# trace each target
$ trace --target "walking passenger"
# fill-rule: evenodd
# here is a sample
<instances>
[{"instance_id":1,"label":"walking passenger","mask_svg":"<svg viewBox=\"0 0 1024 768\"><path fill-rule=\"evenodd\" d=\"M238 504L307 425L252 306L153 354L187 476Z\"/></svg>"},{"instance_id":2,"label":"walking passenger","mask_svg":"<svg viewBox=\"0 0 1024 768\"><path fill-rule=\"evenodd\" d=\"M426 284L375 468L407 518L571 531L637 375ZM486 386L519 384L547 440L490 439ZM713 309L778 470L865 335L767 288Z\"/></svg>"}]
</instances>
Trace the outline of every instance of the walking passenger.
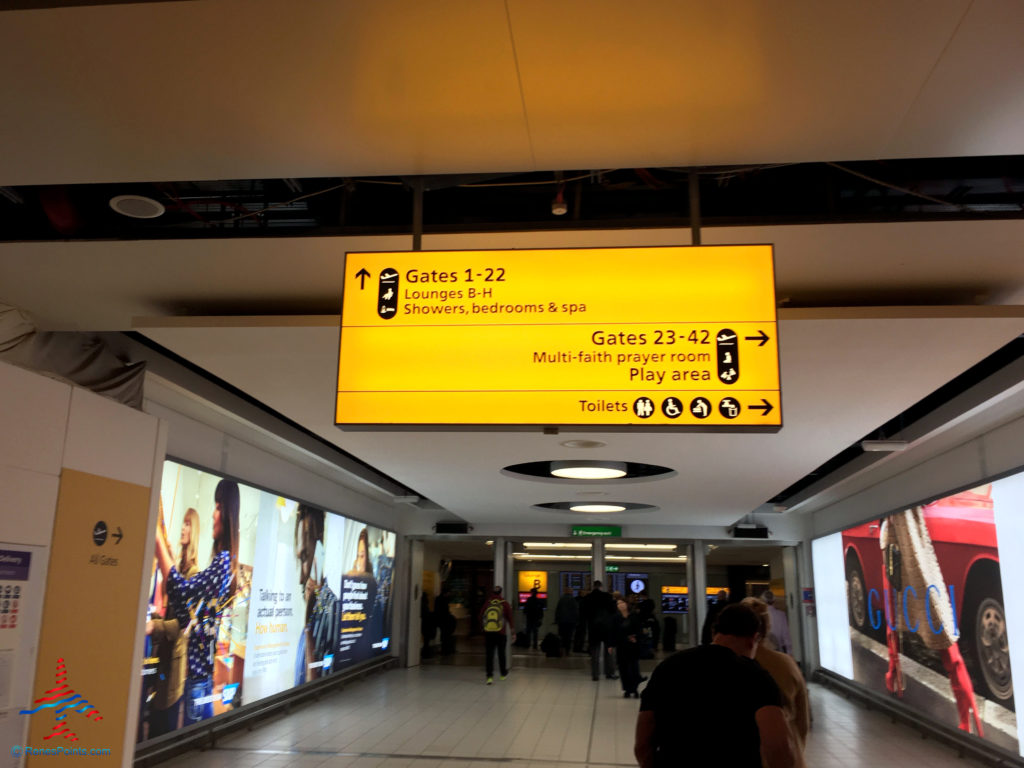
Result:
<instances>
[{"instance_id":1,"label":"walking passenger","mask_svg":"<svg viewBox=\"0 0 1024 768\"><path fill-rule=\"evenodd\" d=\"M583 615L587 624L591 662L592 680L598 681L603 664L605 677L609 679L619 678L613 671L611 654L614 650L613 623L616 612L615 602L612 596L602 590L602 581L594 581L593 589L583 600Z\"/></svg>"},{"instance_id":2,"label":"walking passenger","mask_svg":"<svg viewBox=\"0 0 1024 768\"><path fill-rule=\"evenodd\" d=\"M539 632L543 619L544 609L543 602L538 595L538 587L533 587L530 591L530 596L525 600L524 611L526 622L527 643L534 650L538 650Z\"/></svg>"},{"instance_id":3,"label":"walking passenger","mask_svg":"<svg viewBox=\"0 0 1024 768\"><path fill-rule=\"evenodd\" d=\"M556 606L555 613L555 621L558 628L564 655L568 656L572 650L573 638L579 619L579 606L570 588L566 588Z\"/></svg>"},{"instance_id":4,"label":"walking passenger","mask_svg":"<svg viewBox=\"0 0 1024 768\"><path fill-rule=\"evenodd\" d=\"M761 637L754 658L772 677L778 686L782 696L782 705L795 745L795 767L804 768L803 752L810 727L810 714L808 692L804 678L795 660L788 654L770 649L768 638L771 632L772 613L768 604L760 599L750 597L744 599L741 604L750 607L757 615L761 623L759 633Z\"/></svg>"},{"instance_id":5,"label":"walking passenger","mask_svg":"<svg viewBox=\"0 0 1024 768\"><path fill-rule=\"evenodd\" d=\"M775 604L775 594L767 589L761 596L761 600L767 604L769 619L769 647L786 654L792 654L792 642L789 627L788 619L785 612L777 608Z\"/></svg>"},{"instance_id":6,"label":"walking passenger","mask_svg":"<svg viewBox=\"0 0 1024 768\"><path fill-rule=\"evenodd\" d=\"M443 586L440 593L435 599L434 610L435 622L440 632L441 655L449 655L455 652L454 634L456 627L456 619L451 613L450 608L451 594L448 587Z\"/></svg>"},{"instance_id":7,"label":"walking passenger","mask_svg":"<svg viewBox=\"0 0 1024 768\"><path fill-rule=\"evenodd\" d=\"M485 638L486 672L486 685L493 685L494 661L494 655L497 654L500 674L503 681L509 673L507 662L507 637L506 626L513 627L514 623L511 606L502 596L502 590L501 586L495 586L490 597L481 610L480 619Z\"/></svg>"},{"instance_id":8,"label":"walking passenger","mask_svg":"<svg viewBox=\"0 0 1024 768\"><path fill-rule=\"evenodd\" d=\"M782 708L779 689L769 674L753 660L760 637L760 620L748 606L730 605L719 613L711 644L680 651L664 660L654 671L642 695L636 730L634 753L640 768L674 768L693 763L693 750L698 745L714 745L714 754L696 762L738 768L762 768L762 755L764 768L793 768L794 754L790 734Z\"/></svg>"},{"instance_id":9,"label":"walking passenger","mask_svg":"<svg viewBox=\"0 0 1024 768\"><path fill-rule=\"evenodd\" d=\"M630 610L627 602L620 599L617 603L618 615L616 619L615 648L620 680L624 698L635 697L639 699L638 686L641 681L639 669L640 644L642 628L639 614L635 611Z\"/></svg>"}]
</instances>

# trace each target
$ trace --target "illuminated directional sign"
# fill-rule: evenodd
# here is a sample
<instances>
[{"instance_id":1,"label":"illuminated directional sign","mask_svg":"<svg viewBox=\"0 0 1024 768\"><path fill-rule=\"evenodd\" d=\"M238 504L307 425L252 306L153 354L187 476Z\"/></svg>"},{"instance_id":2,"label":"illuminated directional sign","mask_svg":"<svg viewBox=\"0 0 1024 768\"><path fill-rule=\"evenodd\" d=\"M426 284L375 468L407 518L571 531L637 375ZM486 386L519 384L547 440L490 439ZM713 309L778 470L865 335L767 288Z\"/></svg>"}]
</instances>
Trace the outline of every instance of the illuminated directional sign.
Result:
<instances>
[{"instance_id":1,"label":"illuminated directional sign","mask_svg":"<svg viewBox=\"0 0 1024 768\"><path fill-rule=\"evenodd\" d=\"M365 253L347 253L341 327L336 424L357 427L450 426L589 426L605 428L776 431L782 424L772 246L734 246Z\"/></svg>"}]
</instances>

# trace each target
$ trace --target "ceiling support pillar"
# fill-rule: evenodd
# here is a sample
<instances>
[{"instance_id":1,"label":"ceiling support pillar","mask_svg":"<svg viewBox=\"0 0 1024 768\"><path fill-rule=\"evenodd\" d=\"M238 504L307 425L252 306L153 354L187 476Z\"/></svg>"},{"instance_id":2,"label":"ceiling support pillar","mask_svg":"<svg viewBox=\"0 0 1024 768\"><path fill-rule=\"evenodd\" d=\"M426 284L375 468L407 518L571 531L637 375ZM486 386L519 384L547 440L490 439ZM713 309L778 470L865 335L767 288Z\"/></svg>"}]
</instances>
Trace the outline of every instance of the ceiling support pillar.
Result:
<instances>
[{"instance_id":1,"label":"ceiling support pillar","mask_svg":"<svg viewBox=\"0 0 1024 768\"><path fill-rule=\"evenodd\" d=\"M605 569L605 551L604 540L600 538L594 538L592 541L591 558L592 568L592 581L602 581L605 585L605 591L610 592L611 590L607 588Z\"/></svg>"},{"instance_id":2,"label":"ceiling support pillar","mask_svg":"<svg viewBox=\"0 0 1024 768\"><path fill-rule=\"evenodd\" d=\"M423 214L424 181L422 176L416 178L413 185L413 211L412 232L413 238L412 251L422 251Z\"/></svg>"},{"instance_id":3,"label":"ceiling support pillar","mask_svg":"<svg viewBox=\"0 0 1024 768\"><path fill-rule=\"evenodd\" d=\"M696 170L691 169L689 173L689 213L691 232L691 245L696 246L701 245L701 220L699 186L699 175Z\"/></svg>"},{"instance_id":4,"label":"ceiling support pillar","mask_svg":"<svg viewBox=\"0 0 1024 768\"><path fill-rule=\"evenodd\" d=\"M689 632L689 640L692 647L700 645L702 628L707 614L708 606L706 596L707 579L706 570L706 553L705 546L701 540L695 540L691 543L687 561L690 627Z\"/></svg>"}]
</instances>

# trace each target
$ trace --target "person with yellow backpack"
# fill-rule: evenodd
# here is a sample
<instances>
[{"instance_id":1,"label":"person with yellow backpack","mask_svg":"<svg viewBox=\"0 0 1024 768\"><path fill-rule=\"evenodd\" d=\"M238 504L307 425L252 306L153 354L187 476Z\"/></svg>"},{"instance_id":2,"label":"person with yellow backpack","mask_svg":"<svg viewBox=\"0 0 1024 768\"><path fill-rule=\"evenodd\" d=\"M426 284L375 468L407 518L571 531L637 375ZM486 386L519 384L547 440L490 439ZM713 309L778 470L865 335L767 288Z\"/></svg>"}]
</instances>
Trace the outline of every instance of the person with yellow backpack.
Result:
<instances>
[{"instance_id":1,"label":"person with yellow backpack","mask_svg":"<svg viewBox=\"0 0 1024 768\"><path fill-rule=\"evenodd\" d=\"M485 636L486 685L493 685L494 661L495 650L497 653L500 675L503 681L509 674L506 651L507 641L506 625L514 628L514 621L511 606L502 596L502 590L501 586L495 586L489 598L485 601L480 614L480 622Z\"/></svg>"}]
</instances>

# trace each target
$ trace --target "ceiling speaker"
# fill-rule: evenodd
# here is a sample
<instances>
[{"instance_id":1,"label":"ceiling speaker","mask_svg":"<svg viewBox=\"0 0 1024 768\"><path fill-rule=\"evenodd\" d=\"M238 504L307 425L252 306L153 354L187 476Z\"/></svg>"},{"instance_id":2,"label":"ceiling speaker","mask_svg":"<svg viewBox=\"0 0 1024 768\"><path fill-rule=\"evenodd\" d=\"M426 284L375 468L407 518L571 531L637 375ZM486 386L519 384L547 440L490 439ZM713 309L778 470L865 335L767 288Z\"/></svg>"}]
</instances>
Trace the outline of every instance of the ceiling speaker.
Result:
<instances>
[{"instance_id":1,"label":"ceiling speaker","mask_svg":"<svg viewBox=\"0 0 1024 768\"><path fill-rule=\"evenodd\" d=\"M164 214L166 209L160 202L148 197L137 195L120 195L110 199L109 204L112 209L118 213L127 217L142 219L149 219L156 218Z\"/></svg>"},{"instance_id":2,"label":"ceiling speaker","mask_svg":"<svg viewBox=\"0 0 1024 768\"><path fill-rule=\"evenodd\" d=\"M465 534L469 532L469 527L468 523L462 522L437 522L434 527L435 533L440 534Z\"/></svg>"},{"instance_id":3,"label":"ceiling speaker","mask_svg":"<svg viewBox=\"0 0 1024 768\"><path fill-rule=\"evenodd\" d=\"M750 524L737 524L733 529L732 534L734 538L768 539L769 535L769 531L766 526Z\"/></svg>"}]
</instances>

